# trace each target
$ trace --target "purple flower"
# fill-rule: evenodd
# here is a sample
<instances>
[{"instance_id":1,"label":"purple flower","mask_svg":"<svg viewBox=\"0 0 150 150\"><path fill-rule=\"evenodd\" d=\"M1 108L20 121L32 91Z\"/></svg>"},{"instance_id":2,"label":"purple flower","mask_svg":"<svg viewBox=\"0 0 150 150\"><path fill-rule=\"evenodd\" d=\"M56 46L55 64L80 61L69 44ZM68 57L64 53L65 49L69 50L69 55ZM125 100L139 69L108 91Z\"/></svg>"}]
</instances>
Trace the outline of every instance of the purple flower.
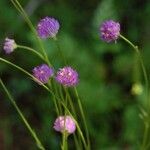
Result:
<instances>
[{"instance_id":1,"label":"purple flower","mask_svg":"<svg viewBox=\"0 0 150 150\"><path fill-rule=\"evenodd\" d=\"M13 39L6 38L4 44L3 48L6 54L9 54L13 52L15 48L16 50L17 46L17 45Z\"/></svg>"},{"instance_id":2,"label":"purple flower","mask_svg":"<svg viewBox=\"0 0 150 150\"><path fill-rule=\"evenodd\" d=\"M57 71L56 79L59 83L65 86L69 86L68 87L77 85L78 81L79 81L78 78L78 73L70 67L65 67L60 69L59 69L58 73Z\"/></svg>"},{"instance_id":3,"label":"purple flower","mask_svg":"<svg viewBox=\"0 0 150 150\"><path fill-rule=\"evenodd\" d=\"M37 32L39 36L39 37L44 39L49 38L49 37L54 38L58 32L60 26L59 22L55 19L51 17L44 17L46 18L41 19L37 26Z\"/></svg>"},{"instance_id":4,"label":"purple flower","mask_svg":"<svg viewBox=\"0 0 150 150\"><path fill-rule=\"evenodd\" d=\"M112 21L114 20L109 20L104 22L103 22L101 26L100 27L101 39L107 42L109 42L117 40L120 33L120 24L117 22Z\"/></svg>"},{"instance_id":5,"label":"purple flower","mask_svg":"<svg viewBox=\"0 0 150 150\"><path fill-rule=\"evenodd\" d=\"M49 65L43 64L41 65L36 67L31 71L33 71L33 75L36 79L40 81L39 83L40 84L42 83L40 83L41 81L44 85L45 84L49 81L49 78L53 76L53 69L48 66Z\"/></svg>"},{"instance_id":6,"label":"purple flower","mask_svg":"<svg viewBox=\"0 0 150 150\"><path fill-rule=\"evenodd\" d=\"M65 131L69 134L71 134L75 132L76 128L75 122L74 122L73 118L72 118L69 116L60 116L55 120L53 128L57 131L63 133Z\"/></svg>"}]
</instances>

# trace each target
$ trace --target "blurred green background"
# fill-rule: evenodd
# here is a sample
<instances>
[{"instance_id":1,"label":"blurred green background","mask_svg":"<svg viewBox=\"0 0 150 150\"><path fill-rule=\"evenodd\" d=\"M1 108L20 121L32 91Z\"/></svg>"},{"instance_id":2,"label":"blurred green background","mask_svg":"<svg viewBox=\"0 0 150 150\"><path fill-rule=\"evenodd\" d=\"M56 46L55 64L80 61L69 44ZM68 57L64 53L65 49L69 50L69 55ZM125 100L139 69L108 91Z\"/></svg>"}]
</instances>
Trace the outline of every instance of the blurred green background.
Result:
<instances>
[{"instance_id":1,"label":"blurred green background","mask_svg":"<svg viewBox=\"0 0 150 150\"><path fill-rule=\"evenodd\" d=\"M143 136L143 123L139 116L140 111L139 106L144 105L144 82L142 72L133 49L120 39L115 43L106 43L100 40L99 35L99 26L105 19L112 19L121 23L121 33L127 37L136 44L139 45L148 74L150 73L150 58L150 41L150 0L85 0L20 0L20 2L29 14L31 20L35 26L40 19L46 16L52 16L58 19L61 25L60 31L58 37L61 48L69 64L79 72L80 83L77 87L82 100L87 120L87 124L89 128L92 146L92 150L135 150L139 149L139 145ZM56 150L60 149L60 134L53 131L53 123L56 117L54 106L51 96L39 86L19 71L5 64L0 62L0 75L3 80L14 97L17 103L28 119L32 126L37 132L40 138L48 150ZM9 0L0 0L0 37L1 47L0 56L13 62L31 72L32 68L43 62L29 52L19 49L7 57L2 50L4 38L7 37L14 38L18 44L30 46L36 49L38 46L32 33L20 15ZM6 96L1 87L0 90L0 150L32 150L37 149L34 142ZM57 48L53 40L44 40L43 43L51 61L57 69L64 66L58 54ZM70 149L74 149L70 144ZM139 92L136 87L140 88ZM70 143L72 140L70 135Z\"/></svg>"}]
</instances>

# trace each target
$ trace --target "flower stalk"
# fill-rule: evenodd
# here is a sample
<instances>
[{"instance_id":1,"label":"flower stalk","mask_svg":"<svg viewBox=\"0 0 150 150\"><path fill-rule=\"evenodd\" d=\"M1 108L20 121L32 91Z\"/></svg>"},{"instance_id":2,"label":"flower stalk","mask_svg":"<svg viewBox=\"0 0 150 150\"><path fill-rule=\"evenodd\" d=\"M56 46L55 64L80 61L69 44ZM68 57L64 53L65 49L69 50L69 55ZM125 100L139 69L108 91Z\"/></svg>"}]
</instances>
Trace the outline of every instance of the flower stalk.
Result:
<instances>
[{"instance_id":1,"label":"flower stalk","mask_svg":"<svg viewBox=\"0 0 150 150\"><path fill-rule=\"evenodd\" d=\"M5 85L1 79L0 77L0 83L8 97L12 105L13 105L20 117L27 128L31 135L34 139L36 142L37 147L42 150L46 150L45 149L38 137L34 130L33 130L25 117L20 109L17 105L16 103L9 92Z\"/></svg>"},{"instance_id":2,"label":"flower stalk","mask_svg":"<svg viewBox=\"0 0 150 150\"><path fill-rule=\"evenodd\" d=\"M47 62L43 56L44 55L42 55L37 51L32 48L25 46L21 45L17 45L17 49L18 48L22 49L27 50L33 53L43 60L45 62Z\"/></svg>"},{"instance_id":3,"label":"flower stalk","mask_svg":"<svg viewBox=\"0 0 150 150\"><path fill-rule=\"evenodd\" d=\"M133 48L137 54L140 62L141 64L142 69L144 77L146 89L146 102L147 110L147 114L150 114L149 108L150 108L149 92L149 85L148 78L144 64L142 57L138 48L139 47L135 45L130 41L122 35L120 34L119 36ZM145 149L147 145L148 136L149 128L150 122L149 124L149 119L145 118L147 119L143 118L145 127L144 133L143 140L141 148L141 150L145 150ZM150 116L149 117L150 119Z\"/></svg>"}]
</instances>

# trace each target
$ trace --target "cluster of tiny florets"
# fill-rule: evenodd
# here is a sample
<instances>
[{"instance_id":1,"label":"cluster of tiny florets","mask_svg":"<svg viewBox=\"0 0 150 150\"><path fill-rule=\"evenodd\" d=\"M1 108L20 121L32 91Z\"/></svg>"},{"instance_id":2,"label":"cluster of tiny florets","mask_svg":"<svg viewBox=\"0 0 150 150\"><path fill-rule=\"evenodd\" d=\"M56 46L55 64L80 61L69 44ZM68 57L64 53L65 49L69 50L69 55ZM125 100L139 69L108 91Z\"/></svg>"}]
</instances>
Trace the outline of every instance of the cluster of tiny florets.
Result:
<instances>
[{"instance_id":1,"label":"cluster of tiny florets","mask_svg":"<svg viewBox=\"0 0 150 150\"><path fill-rule=\"evenodd\" d=\"M17 44L15 43L14 39L6 38L4 44L3 48L6 54L10 54L11 53L17 48Z\"/></svg>"},{"instance_id":2,"label":"cluster of tiny florets","mask_svg":"<svg viewBox=\"0 0 150 150\"><path fill-rule=\"evenodd\" d=\"M70 67L65 67L60 69L59 69L58 73L57 71L56 79L59 83L63 85L68 87L77 85L78 81L79 81L78 78L78 72L77 74L76 70L74 70Z\"/></svg>"},{"instance_id":3,"label":"cluster of tiny florets","mask_svg":"<svg viewBox=\"0 0 150 150\"><path fill-rule=\"evenodd\" d=\"M109 42L117 40L120 34L120 24L119 23L112 20L108 20L108 21L103 22L101 26L100 27L100 35L101 39L107 42Z\"/></svg>"},{"instance_id":4,"label":"cluster of tiny florets","mask_svg":"<svg viewBox=\"0 0 150 150\"><path fill-rule=\"evenodd\" d=\"M64 132L68 132L66 133L70 134L74 133L76 129L76 125L75 122L72 117L68 116L60 116L55 120L53 128L57 131L63 133Z\"/></svg>"},{"instance_id":5,"label":"cluster of tiny florets","mask_svg":"<svg viewBox=\"0 0 150 150\"><path fill-rule=\"evenodd\" d=\"M52 77L54 73L52 68L45 64L43 64L41 65L36 67L31 71L33 71L33 75L37 80L37 82L40 81L39 83L44 83L42 84L48 83L48 82L50 78L51 77Z\"/></svg>"},{"instance_id":6,"label":"cluster of tiny florets","mask_svg":"<svg viewBox=\"0 0 150 150\"><path fill-rule=\"evenodd\" d=\"M39 37L44 39L49 38L54 38L58 32L58 31L60 27L60 26L59 22L55 19L51 17L46 17L42 19L41 19L37 26L37 32Z\"/></svg>"}]
</instances>

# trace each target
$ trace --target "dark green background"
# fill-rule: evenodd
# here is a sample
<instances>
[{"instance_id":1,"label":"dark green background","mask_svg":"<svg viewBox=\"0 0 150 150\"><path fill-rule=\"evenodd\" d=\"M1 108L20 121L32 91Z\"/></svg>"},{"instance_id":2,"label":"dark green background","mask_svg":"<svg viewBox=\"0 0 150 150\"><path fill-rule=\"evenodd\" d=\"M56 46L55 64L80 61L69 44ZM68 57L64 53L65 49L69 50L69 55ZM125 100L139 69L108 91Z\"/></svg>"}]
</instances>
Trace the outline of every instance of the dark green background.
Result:
<instances>
[{"instance_id":1,"label":"dark green background","mask_svg":"<svg viewBox=\"0 0 150 150\"><path fill-rule=\"evenodd\" d=\"M136 44L139 45L148 74L150 73L149 60L150 52L150 0L58 0L24 0L19 1L29 14L31 20L35 26L40 19L46 16L52 16L58 19L61 25L58 37L61 47L61 49L69 64L78 71L80 79L78 87L86 115L87 120L87 124L89 128L92 146L92 150L137 150L143 136L143 124L139 116L140 111L139 106L144 105L144 83L142 72L133 49L120 39L115 43L106 43L100 40L99 35L99 26L105 19L112 19L121 23L121 33L127 37ZM46 149L53 150L60 149L60 134L55 132L52 127L56 116L53 102L49 94L39 86L19 71L0 62L0 75L14 97L17 103L28 119L32 126L36 130ZM36 49L38 48L34 37L27 25L13 6L9 0L0 0L0 37L1 47L0 56L13 62L31 72L33 67L43 62L29 52L19 49L7 57L2 50L4 38L8 36L15 39L18 44L30 46ZM35 143L31 137L6 96L1 87L0 90L0 150L32 150L36 149ZM43 43L51 61L54 65L56 69L63 66L56 46L53 40L44 40ZM143 93L139 95L135 95L131 93L131 89L134 83L141 84L143 89ZM70 135L70 144L72 139Z\"/></svg>"}]
</instances>

